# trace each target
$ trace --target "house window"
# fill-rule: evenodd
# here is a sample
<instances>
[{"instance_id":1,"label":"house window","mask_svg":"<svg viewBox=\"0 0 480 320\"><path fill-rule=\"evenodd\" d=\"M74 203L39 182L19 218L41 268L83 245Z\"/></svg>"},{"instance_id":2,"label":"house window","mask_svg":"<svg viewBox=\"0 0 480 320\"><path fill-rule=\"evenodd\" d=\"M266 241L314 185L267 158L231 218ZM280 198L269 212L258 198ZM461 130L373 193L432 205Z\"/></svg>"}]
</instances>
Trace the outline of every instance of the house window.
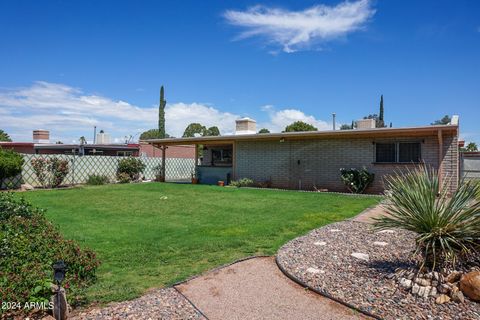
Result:
<instances>
[{"instance_id":1,"label":"house window","mask_svg":"<svg viewBox=\"0 0 480 320\"><path fill-rule=\"evenodd\" d=\"M377 143L376 146L376 162L396 162L396 144L394 143Z\"/></svg>"},{"instance_id":2,"label":"house window","mask_svg":"<svg viewBox=\"0 0 480 320\"><path fill-rule=\"evenodd\" d=\"M128 156L132 156L133 154L133 152L131 151L117 151L117 156L124 156L124 157Z\"/></svg>"},{"instance_id":3,"label":"house window","mask_svg":"<svg viewBox=\"0 0 480 320\"><path fill-rule=\"evenodd\" d=\"M232 149L230 148L212 148L211 153L212 151L212 165L231 165L232 163Z\"/></svg>"},{"instance_id":4,"label":"house window","mask_svg":"<svg viewBox=\"0 0 480 320\"><path fill-rule=\"evenodd\" d=\"M421 158L420 149L420 143L414 142L416 143L399 143L398 146L398 157L399 161L397 161L403 163L416 162L420 162Z\"/></svg>"},{"instance_id":5,"label":"house window","mask_svg":"<svg viewBox=\"0 0 480 320\"><path fill-rule=\"evenodd\" d=\"M421 161L421 144L418 142L395 142L391 143L376 143L376 163L417 163Z\"/></svg>"}]
</instances>

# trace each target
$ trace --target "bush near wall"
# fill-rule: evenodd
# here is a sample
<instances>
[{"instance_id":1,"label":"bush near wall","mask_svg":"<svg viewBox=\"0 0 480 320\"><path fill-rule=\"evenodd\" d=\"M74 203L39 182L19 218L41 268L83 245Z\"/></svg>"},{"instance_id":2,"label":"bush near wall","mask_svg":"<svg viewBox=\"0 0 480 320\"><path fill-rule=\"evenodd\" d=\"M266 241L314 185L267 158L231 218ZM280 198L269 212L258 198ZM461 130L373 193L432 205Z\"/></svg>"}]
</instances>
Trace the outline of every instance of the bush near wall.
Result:
<instances>
[{"instance_id":1,"label":"bush near wall","mask_svg":"<svg viewBox=\"0 0 480 320\"><path fill-rule=\"evenodd\" d=\"M23 157L19 154L14 151L10 150L5 150L0 147L0 190L6 179L14 177L22 172L22 167L24 163Z\"/></svg>"},{"instance_id":2,"label":"bush near wall","mask_svg":"<svg viewBox=\"0 0 480 320\"><path fill-rule=\"evenodd\" d=\"M68 301L72 305L76 305L84 301L84 289L95 281L95 272L100 263L92 250L80 248L77 242L64 239L56 227L51 224L45 217L43 211L32 206L23 199L19 199L11 193L0 193L0 300L20 303L31 302L47 302L52 294L50 287L53 272L51 266L55 261L64 260L68 268L63 285L67 292ZM2 317L13 310L0 310ZM15 310L19 312L27 312L28 310Z\"/></svg>"},{"instance_id":3,"label":"bush near wall","mask_svg":"<svg viewBox=\"0 0 480 320\"><path fill-rule=\"evenodd\" d=\"M117 179L122 183L139 180L141 174L145 169L145 165L139 158L129 157L123 159L119 161L118 165L117 174Z\"/></svg>"}]
</instances>

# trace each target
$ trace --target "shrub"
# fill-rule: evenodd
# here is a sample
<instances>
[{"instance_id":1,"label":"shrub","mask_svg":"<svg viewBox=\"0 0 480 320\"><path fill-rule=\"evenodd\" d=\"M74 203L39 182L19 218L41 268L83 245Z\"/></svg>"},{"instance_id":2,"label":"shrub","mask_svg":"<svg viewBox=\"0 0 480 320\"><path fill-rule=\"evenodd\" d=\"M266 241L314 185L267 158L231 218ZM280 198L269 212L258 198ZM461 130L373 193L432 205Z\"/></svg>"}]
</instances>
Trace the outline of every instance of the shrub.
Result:
<instances>
[{"instance_id":1,"label":"shrub","mask_svg":"<svg viewBox=\"0 0 480 320\"><path fill-rule=\"evenodd\" d=\"M88 178L86 183L89 185L101 185L108 184L110 181L109 177L104 175L91 174Z\"/></svg>"},{"instance_id":2,"label":"shrub","mask_svg":"<svg viewBox=\"0 0 480 320\"><path fill-rule=\"evenodd\" d=\"M143 171L145 169L145 165L140 159L132 157L128 157L121 160L119 162L117 170L117 176L118 180L122 180L119 177L120 174L125 174L129 175L130 179L130 181L135 181L139 179L140 175Z\"/></svg>"},{"instance_id":3,"label":"shrub","mask_svg":"<svg viewBox=\"0 0 480 320\"><path fill-rule=\"evenodd\" d=\"M21 173L24 162L23 157L19 154L11 150L5 150L0 147L0 189L3 183L6 179L14 177Z\"/></svg>"},{"instance_id":4,"label":"shrub","mask_svg":"<svg viewBox=\"0 0 480 320\"><path fill-rule=\"evenodd\" d=\"M129 174L125 173L117 173L117 179L119 183L130 183L132 180Z\"/></svg>"},{"instance_id":5,"label":"shrub","mask_svg":"<svg viewBox=\"0 0 480 320\"><path fill-rule=\"evenodd\" d=\"M69 165L68 160L61 159L56 157L50 158L36 158L31 160L31 164L37 178L40 183L43 187L57 188L62 184L69 172Z\"/></svg>"},{"instance_id":6,"label":"shrub","mask_svg":"<svg viewBox=\"0 0 480 320\"><path fill-rule=\"evenodd\" d=\"M374 174L369 172L365 167L359 170L354 168L348 169L340 169L342 182L346 185L349 191L353 193L363 193L368 186L373 182L374 178Z\"/></svg>"},{"instance_id":7,"label":"shrub","mask_svg":"<svg viewBox=\"0 0 480 320\"><path fill-rule=\"evenodd\" d=\"M416 252L422 256L421 267L427 267L433 270L437 267L453 267L460 262L471 260L473 256L479 256L480 234L480 201L475 197L480 191L480 185L472 182L462 182L454 193L450 194L448 189L449 179L445 179L441 186L436 171L425 167L418 167L403 173L391 176L386 179L387 188L386 197L386 208L389 215L376 219L375 226L380 229L391 228L399 228L415 232L418 235L416 239Z\"/></svg>"},{"instance_id":8,"label":"shrub","mask_svg":"<svg viewBox=\"0 0 480 320\"><path fill-rule=\"evenodd\" d=\"M95 273L99 263L94 252L88 249L81 249L76 242L64 239L57 229L43 216L43 211L30 205L24 199L19 199L8 193L0 193L0 207L2 213L0 217L0 301L14 301L22 303L29 302L47 302L52 293L49 289L52 277L52 270L51 265L58 260L65 260L68 268L63 285L67 291L70 304L75 305L83 301L85 288L95 281Z\"/></svg>"},{"instance_id":9,"label":"shrub","mask_svg":"<svg viewBox=\"0 0 480 320\"><path fill-rule=\"evenodd\" d=\"M163 168L162 164L159 164L153 168L154 173L155 177L154 180L158 182L163 182L165 181L165 177L163 175Z\"/></svg>"},{"instance_id":10,"label":"shrub","mask_svg":"<svg viewBox=\"0 0 480 320\"><path fill-rule=\"evenodd\" d=\"M236 187L249 187L254 185L254 181L252 179L246 178L242 178L242 179L231 181L230 185Z\"/></svg>"}]
</instances>

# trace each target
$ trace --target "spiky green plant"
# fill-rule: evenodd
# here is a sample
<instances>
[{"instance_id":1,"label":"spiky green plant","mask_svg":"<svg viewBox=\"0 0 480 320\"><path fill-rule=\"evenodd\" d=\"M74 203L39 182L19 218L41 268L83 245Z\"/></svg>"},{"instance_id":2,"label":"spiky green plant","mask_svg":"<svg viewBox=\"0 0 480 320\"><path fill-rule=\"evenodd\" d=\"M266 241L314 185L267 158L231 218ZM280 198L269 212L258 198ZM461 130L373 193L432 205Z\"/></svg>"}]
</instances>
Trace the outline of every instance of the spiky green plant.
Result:
<instances>
[{"instance_id":1,"label":"spiky green plant","mask_svg":"<svg viewBox=\"0 0 480 320\"><path fill-rule=\"evenodd\" d=\"M461 182L457 190L451 194L449 187L449 179L440 182L436 171L425 166L419 166L413 169L386 178L387 191L385 204L388 215L377 218L375 224L376 229L399 228L415 232L418 235L416 239L416 253L420 253L422 257L420 268L427 267L433 270L439 267L448 266L454 267L459 263L479 254L480 234L480 202L477 196L480 192L480 184L472 182Z\"/></svg>"}]
</instances>

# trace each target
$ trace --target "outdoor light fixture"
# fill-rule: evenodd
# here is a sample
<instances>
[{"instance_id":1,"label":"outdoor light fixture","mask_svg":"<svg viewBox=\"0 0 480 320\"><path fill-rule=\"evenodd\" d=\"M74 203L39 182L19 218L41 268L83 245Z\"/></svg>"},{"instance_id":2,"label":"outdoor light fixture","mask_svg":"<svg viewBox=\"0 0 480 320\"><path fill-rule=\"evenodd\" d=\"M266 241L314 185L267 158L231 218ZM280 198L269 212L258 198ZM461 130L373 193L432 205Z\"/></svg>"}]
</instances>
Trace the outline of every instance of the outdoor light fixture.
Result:
<instances>
[{"instance_id":1,"label":"outdoor light fixture","mask_svg":"<svg viewBox=\"0 0 480 320\"><path fill-rule=\"evenodd\" d=\"M64 261L62 260L55 262L52 266L52 267L54 271L54 279L58 286L59 285L64 281L62 280L64 280L67 267Z\"/></svg>"},{"instance_id":2,"label":"outdoor light fixture","mask_svg":"<svg viewBox=\"0 0 480 320\"><path fill-rule=\"evenodd\" d=\"M280 139L280 143L282 143L286 140L283 138L282 138Z\"/></svg>"}]
</instances>

